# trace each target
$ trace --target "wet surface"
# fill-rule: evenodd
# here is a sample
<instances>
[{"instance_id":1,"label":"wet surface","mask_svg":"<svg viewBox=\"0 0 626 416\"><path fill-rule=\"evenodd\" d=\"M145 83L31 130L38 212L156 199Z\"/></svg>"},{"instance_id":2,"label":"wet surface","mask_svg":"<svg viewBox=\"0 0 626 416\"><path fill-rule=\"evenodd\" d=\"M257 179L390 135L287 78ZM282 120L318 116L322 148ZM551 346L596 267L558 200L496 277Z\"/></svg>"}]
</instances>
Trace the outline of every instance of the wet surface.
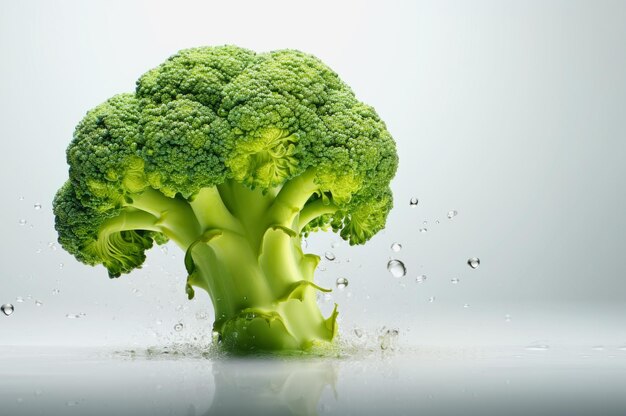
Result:
<instances>
[{"instance_id":1,"label":"wet surface","mask_svg":"<svg viewBox=\"0 0 626 416\"><path fill-rule=\"evenodd\" d=\"M543 349L522 347L458 349L434 347L399 351L352 351L337 357L242 358L226 357L194 350L170 348L155 350L112 350L28 347L0 347L0 413L10 415L186 415L352 415L382 414L431 415L586 415L590 414L621 415L626 414L626 351L618 346L573 348L547 346Z\"/></svg>"}]
</instances>

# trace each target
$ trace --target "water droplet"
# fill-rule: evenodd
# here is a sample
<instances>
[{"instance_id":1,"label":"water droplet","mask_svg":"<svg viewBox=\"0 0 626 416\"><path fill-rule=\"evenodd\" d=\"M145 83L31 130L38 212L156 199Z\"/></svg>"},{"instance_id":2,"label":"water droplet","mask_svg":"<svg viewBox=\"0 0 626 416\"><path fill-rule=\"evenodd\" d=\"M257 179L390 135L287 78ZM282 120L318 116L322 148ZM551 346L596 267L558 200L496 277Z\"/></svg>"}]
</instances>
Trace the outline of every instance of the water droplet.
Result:
<instances>
[{"instance_id":1,"label":"water droplet","mask_svg":"<svg viewBox=\"0 0 626 416\"><path fill-rule=\"evenodd\" d=\"M451 219L458 215L458 211L454 210L450 210L447 214L448 219Z\"/></svg>"},{"instance_id":2,"label":"water droplet","mask_svg":"<svg viewBox=\"0 0 626 416\"><path fill-rule=\"evenodd\" d=\"M40 210L42 207L41 203L35 203L34 205L34 209L36 210Z\"/></svg>"},{"instance_id":3,"label":"water droplet","mask_svg":"<svg viewBox=\"0 0 626 416\"><path fill-rule=\"evenodd\" d=\"M341 277L336 280L336 285L338 289L343 289L348 286L348 279L344 278L345 277Z\"/></svg>"},{"instance_id":4,"label":"water droplet","mask_svg":"<svg viewBox=\"0 0 626 416\"><path fill-rule=\"evenodd\" d=\"M11 315L14 311L14 308L12 304L3 304L0 308L1 311L7 316Z\"/></svg>"},{"instance_id":5,"label":"water droplet","mask_svg":"<svg viewBox=\"0 0 626 416\"><path fill-rule=\"evenodd\" d=\"M426 221L425 219L423 222L423 225L427 225L428 223L427 219Z\"/></svg>"},{"instance_id":6,"label":"water droplet","mask_svg":"<svg viewBox=\"0 0 626 416\"><path fill-rule=\"evenodd\" d=\"M509 314L505 314L504 318L506 322L510 322L512 318L513 317Z\"/></svg>"},{"instance_id":7,"label":"water droplet","mask_svg":"<svg viewBox=\"0 0 626 416\"><path fill-rule=\"evenodd\" d=\"M477 269L479 267L480 263L480 259L476 257L472 257L467 260L467 264L473 269Z\"/></svg>"},{"instance_id":8,"label":"water droplet","mask_svg":"<svg viewBox=\"0 0 626 416\"><path fill-rule=\"evenodd\" d=\"M221 334L217 331L212 331L212 340L213 344L217 345L218 344L221 342Z\"/></svg>"},{"instance_id":9,"label":"water droplet","mask_svg":"<svg viewBox=\"0 0 626 416\"><path fill-rule=\"evenodd\" d=\"M81 316L77 314L66 314L66 318L69 319L79 319Z\"/></svg>"},{"instance_id":10,"label":"water droplet","mask_svg":"<svg viewBox=\"0 0 626 416\"><path fill-rule=\"evenodd\" d=\"M618 350L622 351L626 351L626 345L618 347Z\"/></svg>"},{"instance_id":11,"label":"water droplet","mask_svg":"<svg viewBox=\"0 0 626 416\"><path fill-rule=\"evenodd\" d=\"M243 296L243 300L247 300L249 298L247 296Z\"/></svg>"},{"instance_id":12,"label":"water droplet","mask_svg":"<svg viewBox=\"0 0 626 416\"><path fill-rule=\"evenodd\" d=\"M331 247L333 248L337 248L341 246L341 241L334 241L331 243Z\"/></svg>"},{"instance_id":13,"label":"water droplet","mask_svg":"<svg viewBox=\"0 0 626 416\"><path fill-rule=\"evenodd\" d=\"M415 278L416 283L423 283L426 279L427 281L427 276L425 275L420 275Z\"/></svg>"},{"instance_id":14,"label":"water droplet","mask_svg":"<svg viewBox=\"0 0 626 416\"><path fill-rule=\"evenodd\" d=\"M307 240L303 238L301 241L302 248L307 248L308 246L308 242Z\"/></svg>"},{"instance_id":15,"label":"water droplet","mask_svg":"<svg viewBox=\"0 0 626 416\"><path fill-rule=\"evenodd\" d=\"M182 323L178 323L174 326L174 330L178 332L182 331L183 329L183 325Z\"/></svg>"},{"instance_id":16,"label":"water droplet","mask_svg":"<svg viewBox=\"0 0 626 416\"><path fill-rule=\"evenodd\" d=\"M410 200L410 206L414 208L415 207L418 205L418 198L414 197L413 196Z\"/></svg>"},{"instance_id":17,"label":"water droplet","mask_svg":"<svg viewBox=\"0 0 626 416\"><path fill-rule=\"evenodd\" d=\"M327 251L325 254L325 258L330 261L334 261L336 258L336 257L333 252Z\"/></svg>"},{"instance_id":18,"label":"water droplet","mask_svg":"<svg viewBox=\"0 0 626 416\"><path fill-rule=\"evenodd\" d=\"M25 200L24 199L24 196L19 196L18 200L19 199L21 201Z\"/></svg>"},{"instance_id":19,"label":"water droplet","mask_svg":"<svg viewBox=\"0 0 626 416\"><path fill-rule=\"evenodd\" d=\"M357 337L360 338L363 336L363 330L359 328L355 328L357 329L354 329L354 332Z\"/></svg>"},{"instance_id":20,"label":"water droplet","mask_svg":"<svg viewBox=\"0 0 626 416\"><path fill-rule=\"evenodd\" d=\"M452 284L457 284L461 281L457 278L452 278L451 281Z\"/></svg>"},{"instance_id":21,"label":"water droplet","mask_svg":"<svg viewBox=\"0 0 626 416\"><path fill-rule=\"evenodd\" d=\"M324 293L323 297L324 301L329 302L332 300L332 294L328 292Z\"/></svg>"},{"instance_id":22,"label":"water droplet","mask_svg":"<svg viewBox=\"0 0 626 416\"><path fill-rule=\"evenodd\" d=\"M383 327L378 338L380 345L381 350L388 350L386 349L394 350L396 345L397 339L399 335L399 329L388 329L385 327Z\"/></svg>"},{"instance_id":23,"label":"water droplet","mask_svg":"<svg viewBox=\"0 0 626 416\"><path fill-rule=\"evenodd\" d=\"M17 297L16 298L16 302L18 303L22 303L24 302L24 298L19 296Z\"/></svg>"},{"instance_id":24,"label":"water droplet","mask_svg":"<svg viewBox=\"0 0 626 416\"><path fill-rule=\"evenodd\" d=\"M203 311L198 311L195 315L196 319L201 320L206 320L208 317L207 313Z\"/></svg>"},{"instance_id":25,"label":"water droplet","mask_svg":"<svg viewBox=\"0 0 626 416\"><path fill-rule=\"evenodd\" d=\"M391 246L391 250L395 252L399 252L402 248L402 245L400 243L394 242Z\"/></svg>"},{"instance_id":26,"label":"water droplet","mask_svg":"<svg viewBox=\"0 0 626 416\"><path fill-rule=\"evenodd\" d=\"M468 308L471 306L467 303L466 302L463 306L463 308Z\"/></svg>"},{"instance_id":27,"label":"water droplet","mask_svg":"<svg viewBox=\"0 0 626 416\"><path fill-rule=\"evenodd\" d=\"M43 305L43 303L41 301L37 300L35 302L36 307L37 305L38 307Z\"/></svg>"},{"instance_id":28,"label":"water droplet","mask_svg":"<svg viewBox=\"0 0 626 416\"><path fill-rule=\"evenodd\" d=\"M429 303L433 303L435 302L435 298L436 297L432 296L428 298Z\"/></svg>"},{"instance_id":29,"label":"water droplet","mask_svg":"<svg viewBox=\"0 0 626 416\"><path fill-rule=\"evenodd\" d=\"M64 267L64 263L60 263L59 265L59 269L63 269Z\"/></svg>"},{"instance_id":30,"label":"water droplet","mask_svg":"<svg viewBox=\"0 0 626 416\"><path fill-rule=\"evenodd\" d=\"M605 349L605 347L601 345L596 345L598 346L594 346L593 345L592 350L597 351L604 351Z\"/></svg>"},{"instance_id":31,"label":"water droplet","mask_svg":"<svg viewBox=\"0 0 626 416\"><path fill-rule=\"evenodd\" d=\"M547 351L549 348L550 347L546 344L533 344L526 347L525 348L526 350L531 351Z\"/></svg>"},{"instance_id":32,"label":"water droplet","mask_svg":"<svg viewBox=\"0 0 626 416\"><path fill-rule=\"evenodd\" d=\"M160 247L160 249L162 253L167 255L168 253L168 247L165 245L164 245Z\"/></svg>"},{"instance_id":33,"label":"water droplet","mask_svg":"<svg viewBox=\"0 0 626 416\"><path fill-rule=\"evenodd\" d=\"M60 292L60 289L53 289L52 293L53 295L57 295L60 294L61 290Z\"/></svg>"},{"instance_id":34,"label":"water droplet","mask_svg":"<svg viewBox=\"0 0 626 416\"><path fill-rule=\"evenodd\" d=\"M395 259L393 259L388 262L387 267L388 271L392 274L392 276L397 278L404 277L406 274L406 268L403 262L399 260Z\"/></svg>"},{"instance_id":35,"label":"water droplet","mask_svg":"<svg viewBox=\"0 0 626 416\"><path fill-rule=\"evenodd\" d=\"M436 220L436 224L440 224L440 220Z\"/></svg>"},{"instance_id":36,"label":"water droplet","mask_svg":"<svg viewBox=\"0 0 626 416\"><path fill-rule=\"evenodd\" d=\"M420 228L419 231L421 233L425 233L429 230L426 228Z\"/></svg>"},{"instance_id":37,"label":"water droplet","mask_svg":"<svg viewBox=\"0 0 626 416\"><path fill-rule=\"evenodd\" d=\"M19 225L22 225L23 226L27 224L27 223L26 219L21 219L18 221Z\"/></svg>"},{"instance_id":38,"label":"water droplet","mask_svg":"<svg viewBox=\"0 0 626 416\"><path fill-rule=\"evenodd\" d=\"M162 325L162 320L159 319L155 321L156 325Z\"/></svg>"}]
</instances>

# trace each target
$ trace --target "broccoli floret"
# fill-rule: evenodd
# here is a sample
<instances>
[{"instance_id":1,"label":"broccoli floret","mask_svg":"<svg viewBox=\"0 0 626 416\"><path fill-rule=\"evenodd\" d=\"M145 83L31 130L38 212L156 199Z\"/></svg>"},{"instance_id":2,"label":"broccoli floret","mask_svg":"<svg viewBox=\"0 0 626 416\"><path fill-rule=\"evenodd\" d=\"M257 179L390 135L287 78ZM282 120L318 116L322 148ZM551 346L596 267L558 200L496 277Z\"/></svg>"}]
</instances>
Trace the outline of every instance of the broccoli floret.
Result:
<instances>
[{"instance_id":1,"label":"broccoli floret","mask_svg":"<svg viewBox=\"0 0 626 416\"><path fill-rule=\"evenodd\" d=\"M316 303L316 291L329 291L314 284L314 272L320 258L302 251L301 238L314 231L332 229L351 244L363 244L383 228L393 202L389 184L396 171L398 160L394 141L373 108L358 101L348 86L319 59L293 49L260 54L234 46L184 49L138 79L136 92L114 96L89 112L78 125L68 149L69 179L59 190L53 203L60 245L84 264L105 266L112 278L142 266L147 248L172 240L184 250L188 276L186 290L191 299L197 287L209 292L216 315L214 326L226 348L239 351L301 349L332 340L336 333L337 307L329 317L323 317Z\"/></svg>"}]
</instances>

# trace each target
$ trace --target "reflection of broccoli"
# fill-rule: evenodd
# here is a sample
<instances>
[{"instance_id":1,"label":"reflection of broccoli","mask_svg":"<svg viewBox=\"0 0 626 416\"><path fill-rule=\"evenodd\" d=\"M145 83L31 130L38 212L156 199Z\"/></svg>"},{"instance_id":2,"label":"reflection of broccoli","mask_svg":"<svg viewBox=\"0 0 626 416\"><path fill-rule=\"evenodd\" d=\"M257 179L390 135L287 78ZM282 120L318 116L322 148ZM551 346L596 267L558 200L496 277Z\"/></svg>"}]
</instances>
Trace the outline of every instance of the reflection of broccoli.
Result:
<instances>
[{"instance_id":1,"label":"reflection of broccoli","mask_svg":"<svg viewBox=\"0 0 626 416\"><path fill-rule=\"evenodd\" d=\"M211 367L215 386L212 404L204 416L223 415L318 415L319 402L323 392L327 390L333 391L337 399L336 387L339 370L338 360L309 360L256 360L252 361L228 360L215 360Z\"/></svg>"},{"instance_id":2,"label":"reflection of broccoli","mask_svg":"<svg viewBox=\"0 0 626 416\"><path fill-rule=\"evenodd\" d=\"M89 265L103 264L113 278L142 265L146 249L171 239L184 249L188 276L187 291L191 299L197 286L209 292L217 315L214 327L229 348L249 350L307 349L317 340L331 340L336 332L336 310L325 320L316 305L315 290L325 290L312 283L319 257L301 252L300 237L318 229L331 228L352 244L363 244L383 227L392 203L389 183L398 165L395 144L374 109L356 100L351 90L320 60L292 49L259 54L233 46L184 49L138 79L136 93L116 95L90 111L78 125L67 152L70 179L58 192L53 205L60 244L79 260Z\"/></svg>"}]
</instances>

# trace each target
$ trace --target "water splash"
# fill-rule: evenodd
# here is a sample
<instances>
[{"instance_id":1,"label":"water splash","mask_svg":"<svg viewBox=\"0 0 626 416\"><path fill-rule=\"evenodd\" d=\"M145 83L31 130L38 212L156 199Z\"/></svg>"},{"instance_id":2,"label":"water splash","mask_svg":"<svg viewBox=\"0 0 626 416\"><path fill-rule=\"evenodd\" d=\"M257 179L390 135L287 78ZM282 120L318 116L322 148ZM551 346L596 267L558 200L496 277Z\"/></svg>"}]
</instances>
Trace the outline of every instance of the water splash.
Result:
<instances>
[{"instance_id":1,"label":"water splash","mask_svg":"<svg viewBox=\"0 0 626 416\"><path fill-rule=\"evenodd\" d=\"M420 275L415 278L416 283L422 283L427 280L427 276L425 275Z\"/></svg>"}]
</instances>

